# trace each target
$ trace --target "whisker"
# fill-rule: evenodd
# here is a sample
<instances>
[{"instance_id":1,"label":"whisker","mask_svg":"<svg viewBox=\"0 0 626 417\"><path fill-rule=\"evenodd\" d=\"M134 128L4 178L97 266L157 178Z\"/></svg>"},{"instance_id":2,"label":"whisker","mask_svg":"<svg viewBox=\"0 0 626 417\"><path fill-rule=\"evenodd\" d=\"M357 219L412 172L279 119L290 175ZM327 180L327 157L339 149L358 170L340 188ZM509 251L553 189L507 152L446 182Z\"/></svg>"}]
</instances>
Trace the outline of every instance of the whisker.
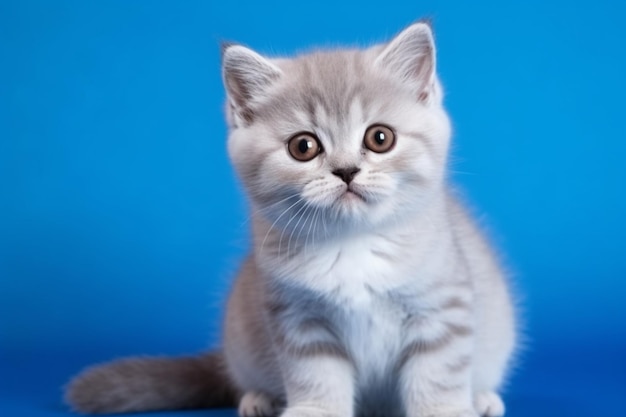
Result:
<instances>
[{"instance_id":1,"label":"whisker","mask_svg":"<svg viewBox=\"0 0 626 417\"><path fill-rule=\"evenodd\" d=\"M285 232L287 229L290 223L297 217L299 218L298 222L298 224L301 219L299 215L302 210L307 208L308 206L305 201L305 204L292 216L284 227L281 234L279 239L278 254L280 257L283 237ZM293 234L293 230L290 235L289 243L290 243L291 237L292 233ZM287 256L289 256L289 248L288 246Z\"/></svg>"},{"instance_id":2,"label":"whisker","mask_svg":"<svg viewBox=\"0 0 626 417\"><path fill-rule=\"evenodd\" d=\"M319 232L317 231L318 223L321 218L323 215L323 210L322 208L318 208L318 210L320 211L316 212L315 222L312 239L312 245L315 245L315 239L318 235Z\"/></svg>"},{"instance_id":3,"label":"whisker","mask_svg":"<svg viewBox=\"0 0 626 417\"><path fill-rule=\"evenodd\" d=\"M326 209L322 209L321 212L321 217L320 215L322 226L323 224L325 239L327 240L329 236L328 233L328 231L326 225L325 219L328 211Z\"/></svg>"},{"instance_id":4,"label":"whisker","mask_svg":"<svg viewBox=\"0 0 626 417\"><path fill-rule=\"evenodd\" d=\"M270 233L273 229L273 228L276 224L282 217L285 214L292 209L292 208L303 200L303 196L296 201L296 202L291 205L280 214L276 220L272 223L265 236L261 245L260 252L261 253L262 253L265 243ZM279 252L280 250L280 246L279 247ZM280 244L280 240L279 243Z\"/></svg>"},{"instance_id":5,"label":"whisker","mask_svg":"<svg viewBox=\"0 0 626 417\"><path fill-rule=\"evenodd\" d=\"M284 198L280 200L270 204L264 207L256 209L255 213L267 211L271 209L273 207L299 195L300 194L296 192L296 193L291 194Z\"/></svg>"},{"instance_id":6,"label":"whisker","mask_svg":"<svg viewBox=\"0 0 626 417\"><path fill-rule=\"evenodd\" d=\"M263 212L271 210L274 207L288 200L298 196L298 193L293 193L285 198L261 208L256 208L258 209L251 210L251 214L244 220L240 226L241 227L242 227L249 223L252 218L253 218L255 214L263 213Z\"/></svg>"},{"instance_id":7,"label":"whisker","mask_svg":"<svg viewBox=\"0 0 626 417\"><path fill-rule=\"evenodd\" d=\"M296 241L297 243L300 239L300 236L306 225L310 217L310 213L308 209L303 213L302 217L305 218L305 221L302 226L298 231L298 233L296 237ZM305 252L306 250L306 238L305 240ZM313 208L313 206L309 207L312 208ZM295 234L295 230L294 228L294 232ZM291 241L291 236L290 239Z\"/></svg>"},{"instance_id":8,"label":"whisker","mask_svg":"<svg viewBox=\"0 0 626 417\"><path fill-rule=\"evenodd\" d=\"M314 211L312 215L312 220L308 230L305 242L305 254L307 254L307 249L308 245L309 237L311 237L311 230L313 225L316 220L319 208L316 206Z\"/></svg>"}]
</instances>

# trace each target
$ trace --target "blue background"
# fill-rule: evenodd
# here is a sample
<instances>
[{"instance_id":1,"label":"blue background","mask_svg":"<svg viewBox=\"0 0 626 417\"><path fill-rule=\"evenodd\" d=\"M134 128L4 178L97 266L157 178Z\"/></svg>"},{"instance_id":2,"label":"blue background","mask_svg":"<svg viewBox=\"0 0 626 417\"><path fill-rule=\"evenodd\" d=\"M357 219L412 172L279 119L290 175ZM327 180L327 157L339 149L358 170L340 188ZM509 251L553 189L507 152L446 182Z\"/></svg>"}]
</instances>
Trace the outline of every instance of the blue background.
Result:
<instances>
[{"instance_id":1,"label":"blue background","mask_svg":"<svg viewBox=\"0 0 626 417\"><path fill-rule=\"evenodd\" d=\"M218 342L222 306L230 281L247 246L246 204L226 156L218 42L234 39L268 54L289 54L316 46L363 45L385 40L419 17L434 17L441 75L455 129L452 171L503 254L518 289L526 325L526 344L506 394L510 416L626 417L626 252L625 248L626 178L626 51L625 6L616 1L432 2L311 2L143 1L67 2L0 1L0 416L67 415L60 396L62 383L88 363L134 354L177 354L197 352ZM213 415L205 411L162 415Z\"/></svg>"}]
</instances>

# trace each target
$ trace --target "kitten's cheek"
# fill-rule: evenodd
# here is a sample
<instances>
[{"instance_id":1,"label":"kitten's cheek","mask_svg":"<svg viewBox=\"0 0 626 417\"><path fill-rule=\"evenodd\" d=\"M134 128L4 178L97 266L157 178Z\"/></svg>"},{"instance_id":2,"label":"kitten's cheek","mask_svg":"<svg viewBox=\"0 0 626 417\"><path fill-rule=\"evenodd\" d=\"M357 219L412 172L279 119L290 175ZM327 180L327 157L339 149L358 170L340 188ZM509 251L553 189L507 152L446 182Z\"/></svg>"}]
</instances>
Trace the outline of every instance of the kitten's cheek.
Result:
<instances>
[{"instance_id":1,"label":"kitten's cheek","mask_svg":"<svg viewBox=\"0 0 626 417\"><path fill-rule=\"evenodd\" d=\"M305 187L301 194L302 198L309 204L314 206L323 208L328 207L334 204L339 196L345 192L345 185L341 184L334 185L324 184L309 186Z\"/></svg>"},{"instance_id":2,"label":"kitten's cheek","mask_svg":"<svg viewBox=\"0 0 626 417\"><path fill-rule=\"evenodd\" d=\"M371 200L371 202L381 202L398 192L398 181L389 175L371 175L366 183L353 182L351 186L355 191Z\"/></svg>"}]
</instances>

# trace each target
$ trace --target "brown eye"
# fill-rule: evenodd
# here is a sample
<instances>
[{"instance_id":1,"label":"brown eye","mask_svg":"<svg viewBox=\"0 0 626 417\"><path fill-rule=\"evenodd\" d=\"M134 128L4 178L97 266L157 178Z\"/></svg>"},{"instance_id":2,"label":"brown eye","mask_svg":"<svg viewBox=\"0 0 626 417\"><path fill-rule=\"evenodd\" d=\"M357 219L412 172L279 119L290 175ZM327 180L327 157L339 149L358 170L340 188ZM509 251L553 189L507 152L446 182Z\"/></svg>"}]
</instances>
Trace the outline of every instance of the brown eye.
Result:
<instances>
[{"instance_id":1,"label":"brown eye","mask_svg":"<svg viewBox=\"0 0 626 417\"><path fill-rule=\"evenodd\" d=\"M374 152L379 153L389 152L393 147L395 143L395 134L389 127L382 125L372 125L365 131L364 142L365 147Z\"/></svg>"},{"instance_id":2,"label":"brown eye","mask_svg":"<svg viewBox=\"0 0 626 417\"><path fill-rule=\"evenodd\" d=\"M290 155L296 160L304 162L314 159L322 150L319 140L311 133L299 133L290 139L287 145Z\"/></svg>"}]
</instances>

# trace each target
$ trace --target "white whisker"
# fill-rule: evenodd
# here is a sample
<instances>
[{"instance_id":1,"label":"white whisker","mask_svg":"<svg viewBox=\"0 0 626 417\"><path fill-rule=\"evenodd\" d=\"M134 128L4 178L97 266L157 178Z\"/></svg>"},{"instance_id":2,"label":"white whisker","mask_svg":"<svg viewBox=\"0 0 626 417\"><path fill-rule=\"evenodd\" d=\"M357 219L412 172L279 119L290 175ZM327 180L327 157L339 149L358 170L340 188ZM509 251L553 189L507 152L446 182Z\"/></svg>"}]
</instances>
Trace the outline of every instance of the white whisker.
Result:
<instances>
[{"instance_id":1,"label":"white whisker","mask_svg":"<svg viewBox=\"0 0 626 417\"><path fill-rule=\"evenodd\" d=\"M288 227L291 222L297 217L298 217L298 221L297 223L299 223L302 217L300 216L299 215L302 210L307 208L308 206L305 201L305 204L292 216L284 227L281 233L279 240L278 253L280 257L281 252L282 242L284 234ZM293 229L290 234L289 240L288 244L289 243L290 245L291 237L293 234ZM287 256L289 256L289 247L288 245ZM297 228L297 224L296 225Z\"/></svg>"},{"instance_id":2,"label":"white whisker","mask_svg":"<svg viewBox=\"0 0 626 417\"><path fill-rule=\"evenodd\" d=\"M308 230L307 235L305 241L305 254L307 254L307 249L308 245L309 237L311 237L311 233L312 227L316 219L318 212L319 208L316 206L314 211L311 217L312 217L312 220Z\"/></svg>"},{"instance_id":3,"label":"white whisker","mask_svg":"<svg viewBox=\"0 0 626 417\"><path fill-rule=\"evenodd\" d=\"M244 220L240 226L241 227L242 227L249 223L252 218L257 214L272 210L274 207L288 200L293 198L298 197L299 193L293 193L285 198L261 208L256 208L253 210L251 210L251 214Z\"/></svg>"},{"instance_id":4,"label":"white whisker","mask_svg":"<svg viewBox=\"0 0 626 417\"><path fill-rule=\"evenodd\" d=\"M291 205L280 214L276 220L272 223L265 236L261 245L260 252L262 253L265 243L269 235L273 228L276 224L282 217L285 214L292 209L292 208L303 200L303 198L299 198L296 202Z\"/></svg>"}]
</instances>

